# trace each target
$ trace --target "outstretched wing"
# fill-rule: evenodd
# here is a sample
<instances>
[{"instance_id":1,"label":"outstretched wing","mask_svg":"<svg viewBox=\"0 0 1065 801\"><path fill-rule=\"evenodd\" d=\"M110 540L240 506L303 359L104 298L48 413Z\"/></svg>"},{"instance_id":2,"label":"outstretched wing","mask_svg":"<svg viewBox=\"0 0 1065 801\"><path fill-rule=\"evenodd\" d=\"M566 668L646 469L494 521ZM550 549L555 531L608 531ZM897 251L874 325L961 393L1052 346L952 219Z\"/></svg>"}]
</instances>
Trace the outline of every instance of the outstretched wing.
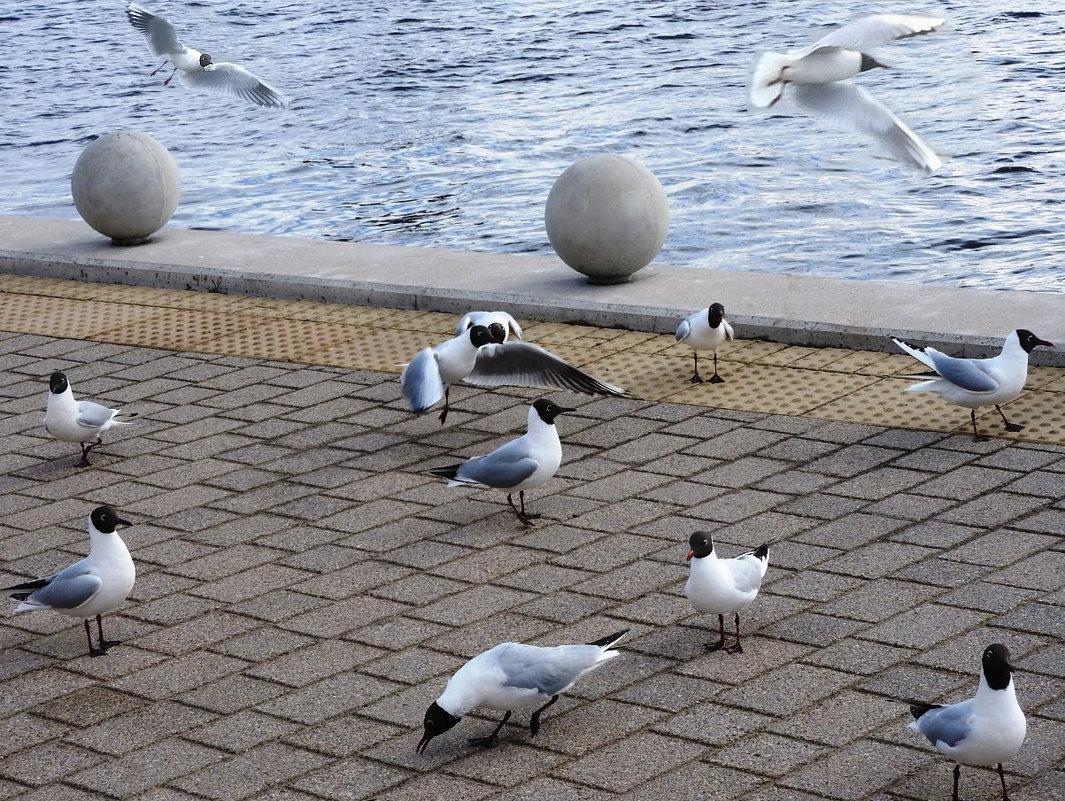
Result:
<instances>
[{"instance_id":1,"label":"outstretched wing","mask_svg":"<svg viewBox=\"0 0 1065 801\"><path fill-rule=\"evenodd\" d=\"M834 82L823 84L794 84L792 96L802 107L816 115L857 130L880 141L894 157L917 168L932 172L941 166L941 161L928 145L889 109L862 87L854 84Z\"/></svg>"},{"instance_id":2,"label":"outstretched wing","mask_svg":"<svg viewBox=\"0 0 1065 801\"><path fill-rule=\"evenodd\" d=\"M427 347L418 352L411 360L401 375L402 391L412 411L419 413L431 408L443 398L444 388L435 353L432 348Z\"/></svg>"},{"instance_id":3,"label":"outstretched wing","mask_svg":"<svg viewBox=\"0 0 1065 801\"><path fill-rule=\"evenodd\" d=\"M912 15L885 14L863 17L834 30L799 52L801 58L821 48L836 47L857 50L874 47L894 40L931 32L943 24L944 18L927 15Z\"/></svg>"},{"instance_id":4,"label":"outstretched wing","mask_svg":"<svg viewBox=\"0 0 1065 801\"><path fill-rule=\"evenodd\" d=\"M278 91L264 82L252 73L236 64L227 62L219 62L205 69L182 73L182 79L188 86L213 92L237 97L263 107L274 107L283 108L287 102Z\"/></svg>"},{"instance_id":5,"label":"outstretched wing","mask_svg":"<svg viewBox=\"0 0 1065 801\"><path fill-rule=\"evenodd\" d=\"M131 2L127 8L127 16L132 26L145 37L151 52L156 56L164 56L172 53L181 52L184 48L179 39L174 28L166 18L154 14L141 6Z\"/></svg>"},{"instance_id":6,"label":"outstretched wing","mask_svg":"<svg viewBox=\"0 0 1065 801\"><path fill-rule=\"evenodd\" d=\"M476 386L490 387L509 385L536 387L557 387L587 394L612 395L621 396L627 394L625 390L595 378L580 370L567 364L563 360L538 346L523 342L508 341L502 344L483 345L478 351L474 370L465 378L465 382Z\"/></svg>"}]
</instances>

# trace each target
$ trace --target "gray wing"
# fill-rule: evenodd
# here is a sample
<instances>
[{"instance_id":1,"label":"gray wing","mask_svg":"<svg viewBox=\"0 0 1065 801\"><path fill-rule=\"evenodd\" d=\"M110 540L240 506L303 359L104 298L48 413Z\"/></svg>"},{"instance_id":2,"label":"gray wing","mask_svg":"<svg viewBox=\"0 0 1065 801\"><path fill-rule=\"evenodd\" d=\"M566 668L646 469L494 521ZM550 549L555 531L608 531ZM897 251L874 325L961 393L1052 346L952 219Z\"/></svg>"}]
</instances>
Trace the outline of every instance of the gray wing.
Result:
<instances>
[{"instance_id":1,"label":"gray wing","mask_svg":"<svg viewBox=\"0 0 1065 801\"><path fill-rule=\"evenodd\" d=\"M443 383L434 351L428 346L417 353L403 371L401 378L403 395L408 402L412 411L419 413L431 408L443 398L444 392Z\"/></svg>"},{"instance_id":2,"label":"gray wing","mask_svg":"<svg viewBox=\"0 0 1065 801\"><path fill-rule=\"evenodd\" d=\"M78 424L87 427L98 428L104 425L111 420L115 413L115 410L90 401L78 401L76 420Z\"/></svg>"},{"instance_id":3,"label":"gray wing","mask_svg":"<svg viewBox=\"0 0 1065 801\"><path fill-rule=\"evenodd\" d=\"M913 166L931 172L941 167L941 161L928 145L890 110L861 86L837 82L822 84L793 84L793 97L802 107L815 114L855 129L879 140L890 153L898 159Z\"/></svg>"},{"instance_id":4,"label":"gray wing","mask_svg":"<svg viewBox=\"0 0 1065 801\"><path fill-rule=\"evenodd\" d=\"M972 708L973 702L971 698L970 700L949 706L931 709L914 722L914 726L934 745L938 742L942 742L949 746L954 747L968 736L972 728Z\"/></svg>"},{"instance_id":5,"label":"gray wing","mask_svg":"<svg viewBox=\"0 0 1065 801\"><path fill-rule=\"evenodd\" d=\"M507 443L486 456L469 459L459 467L456 476L457 480L473 482L492 487L505 488L515 486L530 477L540 464L530 457L521 439Z\"/></svg>"},{"instance_id":6,"label":"gray wing","mask_svg":"<svg viewBox=\"0 0 1065 801\"><path fill-rule=\"evenodd\" d=\"M620 396L627 394L625 390L595 378L567 364L561 359L538 346L523 342L509 342L482 346L478 351L474 370L463 380L472 385L486 387L509 385L536 387L557 387L587 394L614 395Z\"/></svg>"},{"instance_id":7,"label":"gray wing","mask_svg":"<svg viewBox=\"0 0 1065 801\"><path fill-rule=\"evenodd\" d=\"M264 107L275 107L282 108L287 104L279 92L245 69L233 63L222 62L217 63L206 69L182 73L182 81L191 87L236 97Z\"/></svg>"},{"instance_id":8,"label":"gray wing","mask_svg":"<svg viewBox=\"0 0 1065 801\"><path fill-rule=\"evenodd\" d=\"M76 563L58 574L46 585L30 595L26 601L57 609L71 609L80 606L88 601L99 592L103 582L99 577L83 572L84 568L80 563Z\"/></svg>"},{"instance_id":9,"label":"gray wing","mask_svg":"<svg viewBox=\"0 0 1065 801\"><path fill-rule=\"evenodd\" d=\"M925 15L908 15L887 14L864 17L834 30L801 51L802 56L808 55L816 50L827 47L837 47L858 50L874 47L894 40L931 32L944 23L944 18Z\"/></svg>"},{"instance_id":10,"label":"gray wing","mask_svg":"<svg viewBox=\"0 0 1065 801\"><path fill-rule=\"evenodd\" d=\"M597 662L602 652L600 647L592 645L574 645L544 648L511 642L499 655L499 665L505 675L504 685L524 689L534 689L546 696L554 695L563 691Z\"/></svg>"},{"instance_id":11,"label":"gray wing","mask_svg":"<svg viewBox=\"0 0 1065 801\"><path fill-rule=\"evenodd\" d=\"M132 26L145 37L152 53L157 56L162 56L182 51L184 47L179 40L175 30L166 18L153 14L146 9L134 3L130 3L127 8L127 15Z\"/></svg>"},{"instance_id":12,"label":"gray wing","mask_svg":"<svg viewBox=\"0 0 1065 801\"><path fill-rule=\"evenodd\" d=\"M973 360L950 357L934 349L928 348L924 351L931 361L931 365L936 372L946 380L964 389L974 392L991 392L998 389L998 383L978 366Z\"/></svg>"}]
</instances>

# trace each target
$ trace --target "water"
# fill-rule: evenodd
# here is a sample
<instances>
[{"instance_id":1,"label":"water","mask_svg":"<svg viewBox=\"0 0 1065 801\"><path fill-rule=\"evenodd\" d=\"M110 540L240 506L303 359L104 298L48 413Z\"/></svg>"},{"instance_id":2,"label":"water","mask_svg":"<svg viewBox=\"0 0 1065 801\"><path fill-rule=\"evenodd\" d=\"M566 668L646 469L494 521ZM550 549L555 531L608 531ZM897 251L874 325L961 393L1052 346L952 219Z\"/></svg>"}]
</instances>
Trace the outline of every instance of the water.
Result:
<instances>
[{"instance_id":1,"label":"water","mask_svg":"<svg viewBox=\"0 0 1065 801\"><path fill-rule=\"evenodd\" d=\"M122 2L0 0L0 103L0 213L76 218L69 194L69 173L85 144L114 129L145 130L169 148L182 170L182 198L173 225L389 244L549 254L542 209L554 179L577 158L603 151L641 160L664 184L671 209L671 230L658 264L984 287L1063 291L1058 254L1064 252L1065 93L1061 92L1065 14L1059 2L1029 2L1016 12L997 11L981 0L938 6L954 30L877 47L876 56L897 69L873 71L858 78L944 156L945 167L930 178L879 156L874 143L785 109L768 115L746 113L745 86L754 51L803 46L825 25L853 18L852 3L782 0L723 3L464 0L397 0L347 3L338 8L299 1L149 3L151 9L170 18L184 41L222 60L238 61L296 99L288 111L264 110L147 76L158 63L126 20Z\"/></svg>"}]
</instances>

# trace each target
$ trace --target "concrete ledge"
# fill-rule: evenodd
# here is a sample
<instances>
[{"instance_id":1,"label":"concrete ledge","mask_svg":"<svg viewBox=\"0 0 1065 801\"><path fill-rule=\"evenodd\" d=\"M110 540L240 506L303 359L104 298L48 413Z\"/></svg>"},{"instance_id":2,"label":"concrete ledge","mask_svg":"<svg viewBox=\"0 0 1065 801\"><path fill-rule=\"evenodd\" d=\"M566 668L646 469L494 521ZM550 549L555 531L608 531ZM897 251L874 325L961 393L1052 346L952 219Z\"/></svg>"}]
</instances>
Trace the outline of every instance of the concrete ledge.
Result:
<instances>
[{"instance_id":1,"label":"concrete ledge","mask_svg":"<svg viewBox=\"0 0 1065 801\"><path fill-rule=\"evenodd\" d=\"M681 318L714 301L723 302L740 336L792 344L892 351L891 336L969 356L993 355L1007 332L1022 326L1059 345L1065 343L1065 299L1059 294L953 288L877 281L855 281L656 266L643 270L627 285L592 286L555 258L407 247L397 247L166 228L145 245L117 248L80 221L0 216L0 272L48 277L270 297L463 313L474 308L504 308L526 318L664 333L672 332ZM1034 363L1065 367L1065 347L1033 352Z\"/></svg>"}]
</instances>

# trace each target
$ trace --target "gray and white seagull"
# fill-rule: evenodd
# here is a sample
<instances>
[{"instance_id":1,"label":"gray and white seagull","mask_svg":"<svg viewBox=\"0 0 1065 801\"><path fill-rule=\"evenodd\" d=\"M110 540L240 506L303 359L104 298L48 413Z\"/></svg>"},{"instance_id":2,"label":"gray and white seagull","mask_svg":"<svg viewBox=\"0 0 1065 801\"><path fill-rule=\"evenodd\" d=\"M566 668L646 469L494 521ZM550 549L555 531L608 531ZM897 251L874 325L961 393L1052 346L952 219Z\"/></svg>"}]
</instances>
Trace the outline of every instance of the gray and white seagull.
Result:
<instances>
[{"instance_id":1,"label":"gray and white seagull","mask_svg":"<svg viewBox=\"0 0 1065 801\"><path fill-rule=\"evenodd\" d=\"M211 56L182 44L172 24L164 17L155 14L132 1L127 7L127 16L132 26L144 36L153 55L167 59L149 75L155 76L169 61L175 68L163 84L167 86L180 69L183 83L193 88L237 97L263 107L284 107L287 102L278 91L249 71L237 64L228 62L214 62Z\"/></svg>"},{"instance_id":2,"label":"gray and white seagull","mask_svg":"<svg viewBox=\"0 0 1065 801\"><path fill-rule=\"evenodd\" d=\"M591 643L545 647L512 642L502 643L476 656L463 665L449 680L443 693L427 708L423 723L423 736L416 747L418 753L423 753L430 740L455 726L471 708L484 707L506 712L491 735L468 740L473 745L492 748L513 710L542 703L531 715L530 731L535 737L540 727L540 715L581 677L620 654L611 648L628 633L626 629Z\"/></svg>"},{"instance_id":3,"label":"gray and white seagull","mask_svg":"<svg viewBox=\"0 0 1065 801\"><path fill-rule=\"evenodd\" d=\"M112 611L123 603L133 588L136 576L134 563L125 544L117 533L118 527L133 525L120 517L113 507L103 505L94 509L89 516L88 527L90 550L87 556L52 576L4 588L15 591L10 597L20 602L14 612L50 609L64 615L83 619L91 657L105 656L109 648L120 643L104 639L101 615ZM94 647L89 620L96 617L99 647Z\"/></svg>"},{"instance_id":4,"label":"gray and white seagull","mask_svg":"<svg viewBox=\"0 0 1065 801\"><path fill-rule=\"evenodd\" d=\"M942 162L926 143L882 103L862 87L841 82L869 69L886 67L863 50L895 40L931 32L943 24L944 18L928 15L879 14L861 18L834 30L803 49L783 53L767 52L760 55L753 69L749 96L752 106L762 108L773 106L781 99L787 85L793 86L790 95L808 111L878 139L895 158L920 169L934 173Z\"/></svg>"}]
</instances>

